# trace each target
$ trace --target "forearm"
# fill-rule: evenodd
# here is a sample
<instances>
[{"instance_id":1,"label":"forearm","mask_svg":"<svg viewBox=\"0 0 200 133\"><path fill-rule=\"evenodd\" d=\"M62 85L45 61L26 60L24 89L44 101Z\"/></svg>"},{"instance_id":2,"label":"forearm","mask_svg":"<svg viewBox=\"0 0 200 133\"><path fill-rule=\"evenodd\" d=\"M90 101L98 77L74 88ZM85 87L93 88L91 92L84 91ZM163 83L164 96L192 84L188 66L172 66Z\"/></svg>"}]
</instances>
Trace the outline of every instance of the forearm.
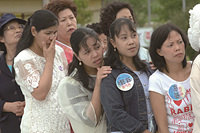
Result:
<instances>
[{"instance_id":1,"label":"forearm","mask_svg":"<svg viewBox=\"0 0 200 133\"><path fill-rule=\"evenodd\" d=\"M165 100L164 96L156 92L154 92L150 91L150 98L153 111L158 127L158 129L159 133L169 133L168 126L167 113L165 105Z\"/></svg>"},{"instance_id":2,"label":"forearm","mask_svg":"<svg viewBox=\"0 0 200 133\"><path fill-rule=\"evenodd\" d=\"M39 86L37 88L36 87L32 93L33 97L38 100L44 100L46 97L51 87L53 74L53 60L49 60L51 61L46 61L43 73L41 77L39 82Z\"/></svg>"},{"instance_id":3,"label":"forearm","mask_svg":"<svg viewBox=\"0 0 200 133\"><path fill-rule=\"evenodd\" d=\"M95 85L95 86L92 97L91 102L94 108L96 116L97 122L98 122L101 116L102 112L102 107L100 101L100 83L96 82Z\"/></svg>"}]
</instances>

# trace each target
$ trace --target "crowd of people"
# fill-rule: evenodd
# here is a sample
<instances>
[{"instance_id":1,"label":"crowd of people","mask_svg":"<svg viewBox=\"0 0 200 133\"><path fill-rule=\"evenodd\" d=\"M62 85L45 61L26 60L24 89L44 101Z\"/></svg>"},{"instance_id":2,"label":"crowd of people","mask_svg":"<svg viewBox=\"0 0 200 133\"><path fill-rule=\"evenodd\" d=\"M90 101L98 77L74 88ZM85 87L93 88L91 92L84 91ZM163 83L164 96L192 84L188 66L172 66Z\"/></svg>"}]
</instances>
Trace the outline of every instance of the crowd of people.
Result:
<instances>
[{"instance_id":1,"label":"crowd of people","mask_svg":"<svg viewBox=\"0 0 200 133\"><path fill-rule=\"evenodd\" d=\"M198 133L200 130L200 91L199 87L200 73L200 56L199 54L193 62L186 59L186 48L189 43L195 51L200 51L200 4L195 5L190 11L189 26L187 36L177 25L170 23L164 24L156 28L152 33L149 50L141 46L137 31L135 15L132 8L129 3L118 1L110 2L100 10L100 21L96 23L88 24L84 27L77 28L77 8L74 2L70 0L52 0L41 9L36 11L26 20L21 19L10 13L3 14L0 19L0 51L4 51L0 58L0 125L1 133Z\"/></svg>"}]
</instances>

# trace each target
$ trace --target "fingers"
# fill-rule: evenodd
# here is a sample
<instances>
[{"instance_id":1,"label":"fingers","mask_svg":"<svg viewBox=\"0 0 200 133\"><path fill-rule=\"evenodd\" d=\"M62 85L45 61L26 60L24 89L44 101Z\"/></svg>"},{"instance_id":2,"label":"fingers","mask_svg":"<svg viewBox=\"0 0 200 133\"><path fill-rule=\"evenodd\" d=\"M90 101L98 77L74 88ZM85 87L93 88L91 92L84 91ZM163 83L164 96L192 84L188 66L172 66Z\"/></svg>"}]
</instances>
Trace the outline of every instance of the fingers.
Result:
<instances>
[{"instance_id":1,"label":"fingers","mask_svg":"<svg viewBox=\"0 0 200 133\"><path fill-rule=\"evenodd\" d=\"M103 66L99 69L110 71L113 69L109 66Z\"/></svg>"},{"instance_id":2,"label":"fingers","mask_svg":"<svg viewBox=\"0 0 200 133\"><path fill-rule=\"evenodd\" d=\"M55 48L55 45L56 35L51 42L50 46L51 48Z\"/></svg>"},{"instance_id":3,"label":"fingers","mask_svg":"<svg viewBox=\"0 0 200 133\"><path fill-rule=\"evenodd\" d=\"M108 76L109 72L110 74L112 69L110 66L102 66L101 68L97 68L98 72L97 73L97 79L102 79Z\"/></svg>"},{"instance_id":4,"label":"fingers","mask_svg":"<svg viewBox=\"0 0 200 133\"><path fill-rule=\"evenodd\" d=\"M46 50L47 48L45 41L42 41L42 44L43 50Z\"/></svg>"},{"instance_id":5,"label":"fingers","mask_svg":"<svg viewBox=\"0 0 200 133\"><path fill-rule=\"evenodd\" d=\"M15 114L17 115L15 116L21 116L22 115L24 111L25 104L24 100L23 102L19 101L11 103L13 104L13 111L11 111Z\"/></svg>"},{"instance_id":6,"label":"fingers","mask_svg":"<svg viewBox=\"0 0 200 133\"><path fill-rule=\"evenodd\" d=\"M153 65L155 64L151 64L150 67L152 70L156 70L157 68Z\"/></svg>"},{"instance_id":7,"label":"fingers","mask_svg":"<svg viewBox=\"0 0 200 133\"><path fill-rule=\"evenodd\" d=\"M16 116L22 116L24 112L25 111L21 111L21 112L16 113Z\"/></svg>"}]
</instances>

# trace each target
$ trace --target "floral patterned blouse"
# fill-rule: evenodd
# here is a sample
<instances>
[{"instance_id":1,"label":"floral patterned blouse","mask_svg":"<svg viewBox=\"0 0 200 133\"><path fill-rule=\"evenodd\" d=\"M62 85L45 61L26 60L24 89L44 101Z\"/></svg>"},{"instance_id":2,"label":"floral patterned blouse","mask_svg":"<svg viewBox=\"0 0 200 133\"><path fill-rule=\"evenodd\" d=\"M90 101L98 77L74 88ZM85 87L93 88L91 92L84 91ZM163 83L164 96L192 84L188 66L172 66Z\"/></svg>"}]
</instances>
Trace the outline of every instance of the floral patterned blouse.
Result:
<instances>
[{"instance_id":1,"label":"floral patterned blouse","mask_svg":"<svg viewBox=\"0 0 200 133\"><path fill-rule=\"evenodd\" d=\"M23 93L25 97L25 101L26 105L25 104L24 114L22 118L21 127L21 133L70 133L70 128L68 119L65 113L61 109L60 105L58 103L57 89L60 81L63 78L67 75L67 68L68 64L65 55L64 51L58 46L55 47L56 51L54 61L53 71L52 84L49 92L45 100L41 101L35 99L31 94L39 85L40 78L43 72L45 64L45 58L38 55L29 49L25 49L18 54L14 60L14 67L16 74L16 81L20 86Z\"/></svg>"}]
</instances>

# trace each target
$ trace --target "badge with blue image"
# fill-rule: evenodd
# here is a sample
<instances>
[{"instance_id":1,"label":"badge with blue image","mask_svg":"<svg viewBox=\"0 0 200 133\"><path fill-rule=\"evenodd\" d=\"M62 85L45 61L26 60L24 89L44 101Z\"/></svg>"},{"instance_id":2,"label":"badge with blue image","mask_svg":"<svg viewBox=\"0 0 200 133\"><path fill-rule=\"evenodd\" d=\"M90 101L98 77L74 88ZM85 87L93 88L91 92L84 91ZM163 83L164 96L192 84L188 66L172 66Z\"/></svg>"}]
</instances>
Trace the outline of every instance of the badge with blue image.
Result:
<instances>
[{"instance_id":1,"label":"badge with blue image","mask_svg":"<svg viewBox=\"0 0 200 133\"><path fill-rule=\"evenodd\" d=\"M174 84L170 86L169 91L169 95L173 100L177 101L183 99L185 97L186 91L184 87L182 85L178 84Z\"/></svg>"},{"instance_id":2,"label":"badge with blue image","mask_svg":"<svg viewBox=\"0 0 200 133\"><path fill-rule=\"evenodd\" d=\"M133 77L129 74L127 73L123 73L119 75L116 80L116 85L118 88L119 89L123 91L128 91L129 90L133 87L134 83Z\"/></svg>"}]
</instances>

